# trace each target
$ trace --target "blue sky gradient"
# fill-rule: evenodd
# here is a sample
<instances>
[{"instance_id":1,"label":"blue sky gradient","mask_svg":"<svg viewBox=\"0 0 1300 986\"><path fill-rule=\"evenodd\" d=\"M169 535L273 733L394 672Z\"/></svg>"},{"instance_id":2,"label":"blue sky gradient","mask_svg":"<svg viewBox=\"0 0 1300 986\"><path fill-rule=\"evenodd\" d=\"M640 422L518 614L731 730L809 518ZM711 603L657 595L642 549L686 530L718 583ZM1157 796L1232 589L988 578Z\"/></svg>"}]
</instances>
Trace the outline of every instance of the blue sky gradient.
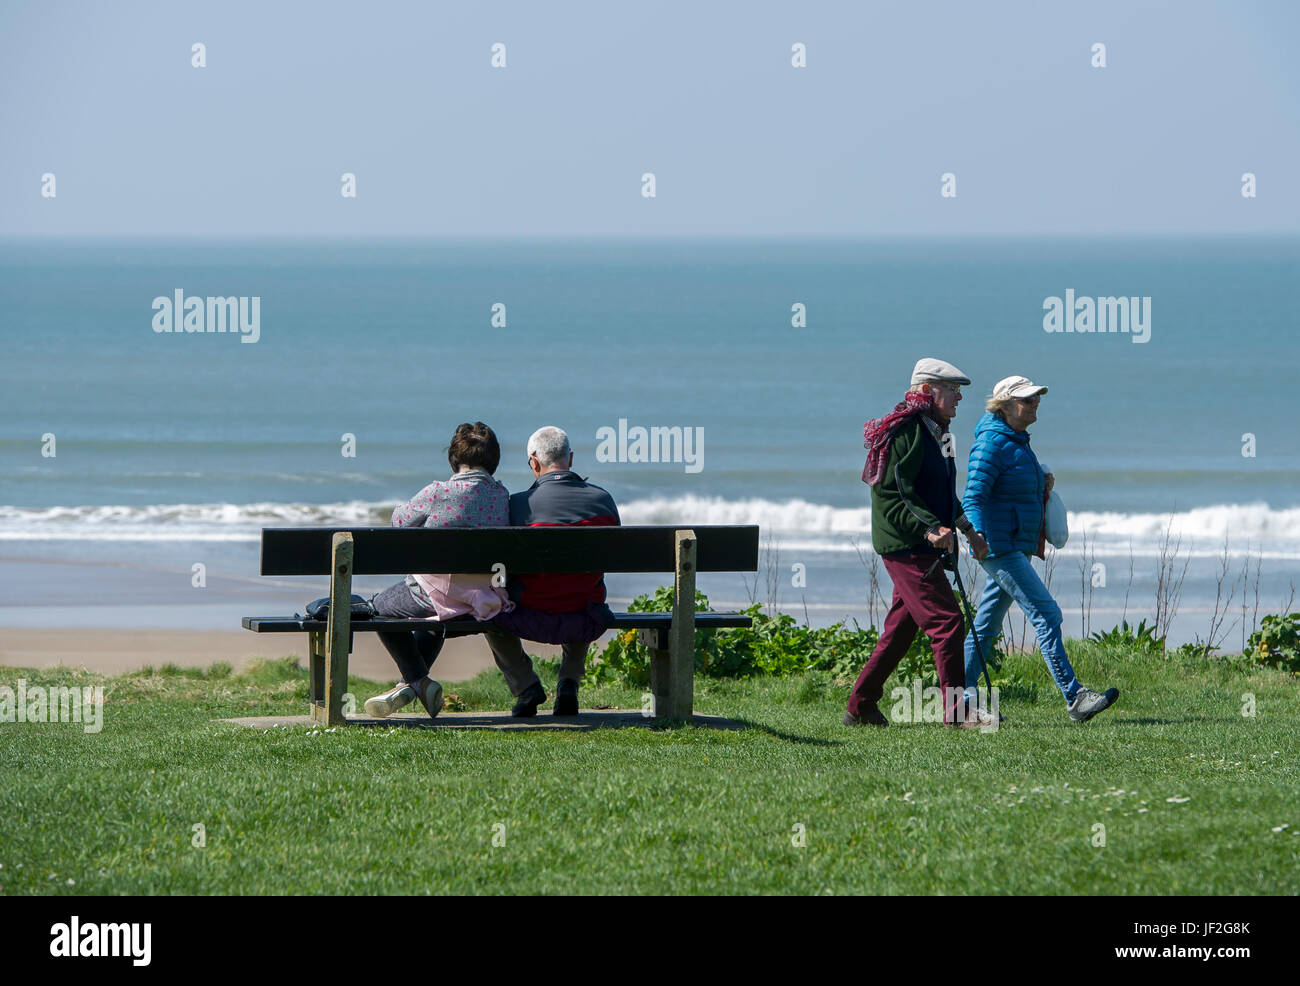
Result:
<instances>
[{"instance_id":1,"label":"blue sky gradient","mask_svg":"<svg viewBox=\"0 0 1300 986\"><path fill-rule=\"evenodd\" d=\"M601 3L6 3L0 10L0 235L145 237L672 237L1296 233L1300 228L1300 3L701 3L697 1L640 5ZM508 68L490 68L490 46L507 44ZM40 197L41 174L57 175L57 199ZM1241 174L1257 174L1258 198L1241 197ZM789 65L794 42L807 44L808 68ZM207 68L190 67L191 43L207 46ZM1090 66L1092 43L1107 44L1107 68ZM357 175L357 198L339 195L342 173ZM957 197L939 196L942 173L957 175ZM657 198L641 197L640 177L655 172Z\"/></svg>"}]
</instances>

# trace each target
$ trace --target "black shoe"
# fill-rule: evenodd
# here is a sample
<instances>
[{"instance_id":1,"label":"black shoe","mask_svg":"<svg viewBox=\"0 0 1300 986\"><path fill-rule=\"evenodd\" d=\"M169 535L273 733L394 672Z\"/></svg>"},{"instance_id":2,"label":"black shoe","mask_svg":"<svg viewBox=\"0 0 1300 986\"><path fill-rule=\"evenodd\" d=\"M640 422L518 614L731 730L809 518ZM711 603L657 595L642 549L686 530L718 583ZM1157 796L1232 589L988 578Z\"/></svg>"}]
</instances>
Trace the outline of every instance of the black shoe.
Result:
<instances>
[{"instance_id":1,"label":"black shoe","mask_svg":"<svg viewBox=\"0 0 1300 986\"><path fill-rule=\"evenodd\" d=\"M546 700L546 694L541 684L537 682L517 698L511 713L513 717L524 718L532 717L536 715L537 706Z\"/></svg>"},{"instance_id":2,"label":"black shoe","mask_svg":"<svg viewBox=\"0 0 1300 986\"><path fill-rule=\"evenodd\" d=\"M567 679L561 679L558 684L553 710L553 716L571 717L579 715L578 694L578 682Z\"/></svg>"},{"instance_id":3,"label":"black shoe","mask_svg":"<svg viewBox=\"0 0 1300 986\"><path fill-rule=\"evenodd\" d=\"M881 713L877 707L873 706L855 715L846 711L843 720L844 725L851 726L869 725L883 727L890 726L888 719Z\"/></svg>"}]
</instances>

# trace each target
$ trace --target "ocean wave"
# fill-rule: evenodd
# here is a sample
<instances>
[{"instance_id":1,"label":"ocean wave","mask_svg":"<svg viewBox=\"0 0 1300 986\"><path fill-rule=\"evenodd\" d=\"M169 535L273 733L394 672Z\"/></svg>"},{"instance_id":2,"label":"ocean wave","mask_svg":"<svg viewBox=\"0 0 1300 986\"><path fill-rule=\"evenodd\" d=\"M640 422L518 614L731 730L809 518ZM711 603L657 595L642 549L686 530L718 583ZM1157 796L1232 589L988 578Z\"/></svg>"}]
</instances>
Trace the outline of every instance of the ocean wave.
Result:
<instances>
[{"instance_id":1,"label":"ocean wave","mask_svg":"<svg viewBox=\"0 0 1300 986\"><path fill-rule=\"evenodd\" d=\"M106 505L61 506L38 508L0 506L0 540L129 540L152 541L234 541L257 540L262 526L380 526L388 524L394 504L362 501L325 504L289 503L216 504Z\"/></svg>"},{"instance_id":2,"label":"ocean wave","mask_svg":"<svg viewBox=\"0 0 1300 986\"><path fill-rule=\"evenodd\" d=\"M64 540L233 541L256 540L263 526L387 526L395 503L355 500L326 504L265 502L253 503L58 506L42 508L0 506L0 541ZM1231 551L1256 550L1266 557L1300 553L1300 507L1278 509L1261 502L1201 507L1173 513L1077 511L1068 514L1072 538L1066 552L1080 550L1085 537L1101 553L1126 553L1131 543L1136 556L1158 551L1167 527L1174 539L1182 537L1181 551L1198 555L1217 554L1227 537ZM870 507L838 507L797 499L778 501L756 498L730 500L719 497L680 496L636 499L619 505L622 521L627 525L757 524L782 550L855 551L855 544L870 547Z\"/></svg>"},{"instance_id":3,"label":"ocean wave","mask_svg":"<svg viewBox=\"0 0 1300 986\"><path fill-rule=\"evenodd\" d=\"M1125 543L1131 538L1135 546L1159 545L1168 526L1172 539L1182 536L1184 549L1191 542L1202 548L1220 547L1225 537L1236 547L1283 542L1300 543L1300 507L1275 509L1263 503L1225 504L1173 512L1123 512L1069 511L1068 520L1072 538ZM856 535L869 539L871 527L869 507L841 508L794 499L779 503L762 499L726 500L719 498L680 497L633 501L619 508L625 524L664 524L689 522L705 524L757 524L792 544L813 544L819 535Z\"/></svg>"},{"instance_id":4,"label":"ocean wave","mask_svg":"<svg viewBox=\"0 0 1300 986\"><path fill-rule=\"evenodd\" d=\"M779 502L759 498L732 500L716 497L681 496L635 500L619 506L622 522L629 525L663 525L684 523L757 525L781 533L834 534L870 534L870 507L842 508L795 499Z\"/></svg>"}]
</instances>

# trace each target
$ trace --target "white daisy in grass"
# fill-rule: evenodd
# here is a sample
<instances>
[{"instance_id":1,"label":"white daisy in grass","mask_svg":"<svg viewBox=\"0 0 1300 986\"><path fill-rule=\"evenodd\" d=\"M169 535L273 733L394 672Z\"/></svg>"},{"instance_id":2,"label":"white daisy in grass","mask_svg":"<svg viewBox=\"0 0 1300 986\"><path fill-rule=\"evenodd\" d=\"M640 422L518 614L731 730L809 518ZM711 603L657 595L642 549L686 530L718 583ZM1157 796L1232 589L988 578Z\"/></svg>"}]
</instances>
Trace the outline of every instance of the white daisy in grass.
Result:
<instances>
[{"instance_id":1,"label":"white daisy in grass","mask_svg":"<svg viewBox=\"0 0 1300 986\"><path fill-rule=\"evenodd\" d=\"M1167 803L1180 804L1191 801L1190 797L1173 796L1166 799Z\"/></svg>"}]
</instances>

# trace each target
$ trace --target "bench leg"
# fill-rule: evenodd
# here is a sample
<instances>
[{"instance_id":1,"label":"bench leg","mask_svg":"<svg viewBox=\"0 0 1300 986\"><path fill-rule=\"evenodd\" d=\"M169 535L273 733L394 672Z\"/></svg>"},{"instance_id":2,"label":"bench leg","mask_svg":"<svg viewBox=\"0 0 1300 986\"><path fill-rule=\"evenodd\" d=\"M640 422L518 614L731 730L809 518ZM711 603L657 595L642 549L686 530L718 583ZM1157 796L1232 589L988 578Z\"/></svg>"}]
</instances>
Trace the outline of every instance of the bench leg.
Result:
<instances>
[{"instance_id":1,"label":"bench leg","mask_svg":"<svg viewBox=\"0 0 1300 986\"><path fill-rule=\"evenodd\" d=\"M351 647L350 602L354 544L351 532L338 532L333 535L332 544L333 567L331 581L329 614L327 623L324 679L325 699L323 706L325 725L332 726L344 724L343 697L347 689L348 671L348 655Z\"/></svg>"},{"instance_id":2,"label":"bench leg","mask_svg":"<svg viewBox=\"0 0 1300 986\"><path fill-rule=\"evenodd\" d=\"M309 631L309 706L313 720L324 721L326 717L322 710L324 703L325 689L326 635L325 631Z\"/></svg>"},{"instance_id":3,"label":"bench leg","mask_svg":"<svg viewBox=\"0 0 1300 986\"><path fill-rule=\"evenodd\" d=\"M666 708L660 708L656 692L656 711L660 717L689 720L693 714L693 700L696 564L696 540L693 530L677 530L675 536L675 554L676 562L673 617L669 633L668 676ZM655 661L652 656L652 680Z\"/></svg>"},{"instance_id":4,"label":"bench leg","mask_svg":"<svg viewBox=\"0 0 1300 986\"><path fill-rule=\"evenodd\" d=\"M642 629L638 631L638 641L650 650L650 688L654 701L654 713L656 717L666 717L672 704L670 687L671 671L668 630Z\"/></svg>"}]
</instances>

